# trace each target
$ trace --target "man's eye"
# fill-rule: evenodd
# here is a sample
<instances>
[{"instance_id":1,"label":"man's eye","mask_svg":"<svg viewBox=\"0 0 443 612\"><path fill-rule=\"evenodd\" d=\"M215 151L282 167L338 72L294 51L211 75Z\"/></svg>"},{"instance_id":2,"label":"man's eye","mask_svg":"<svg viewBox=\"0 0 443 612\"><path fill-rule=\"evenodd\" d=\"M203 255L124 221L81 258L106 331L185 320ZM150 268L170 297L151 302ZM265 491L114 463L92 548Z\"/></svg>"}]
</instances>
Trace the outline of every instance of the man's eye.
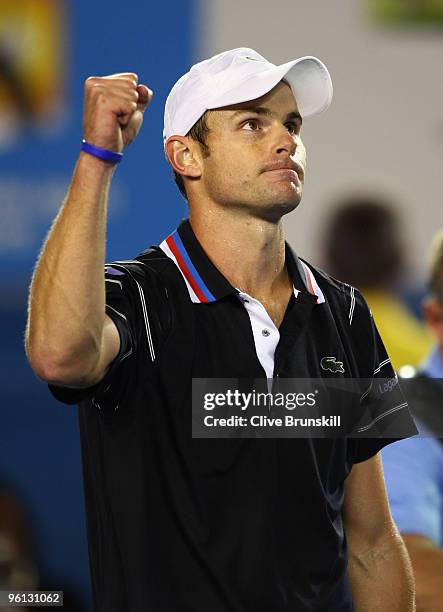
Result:
<instances>
[{"instance_id":1,"label":"man's eye","mask_svg":"<svg viewBox=\"0 0 443 612\"><path fill-rule=\"evenodd\" d=\"M243 127L247 125L252 125L253 127L251 131L256 131L256 128L258 128L259 123L257 120L253 119L248 119L243 125Z\"/></svg>"},{"instance_id":2,"label":"man's eye","mask_svg":"<svg viewBox=\"0 0 443 612\"><path fill-rule=\"evenodd\" d=\"M297 123L293 122L290 122L286 124L288 126L288 130L293 134L298 134L299 130L299 127Z\"/></svg>"}]
</instances>

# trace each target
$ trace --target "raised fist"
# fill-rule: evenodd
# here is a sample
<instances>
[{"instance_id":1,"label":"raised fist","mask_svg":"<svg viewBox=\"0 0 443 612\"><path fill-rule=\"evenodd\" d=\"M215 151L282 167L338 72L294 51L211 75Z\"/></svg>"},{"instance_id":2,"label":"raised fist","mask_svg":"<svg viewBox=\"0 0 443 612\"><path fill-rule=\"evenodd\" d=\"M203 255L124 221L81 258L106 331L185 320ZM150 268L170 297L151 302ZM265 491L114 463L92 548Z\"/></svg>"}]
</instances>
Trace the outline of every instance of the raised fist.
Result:
<instances>
[{"instance_id":1,"label":"raised fist","mask_svg":"<svg viewBox=\"0 0 443 612\"><path fill-rule=\"evenodd\" d=\"M85 82L85 89L83 123L83 135L86 141L94 145L120 153L137 136L142 124L144 111L152 99L153 93L147 86L138 84L138 76L134 73L120 73L102 77L89 77Z\"/></svg>"}]
</instances>

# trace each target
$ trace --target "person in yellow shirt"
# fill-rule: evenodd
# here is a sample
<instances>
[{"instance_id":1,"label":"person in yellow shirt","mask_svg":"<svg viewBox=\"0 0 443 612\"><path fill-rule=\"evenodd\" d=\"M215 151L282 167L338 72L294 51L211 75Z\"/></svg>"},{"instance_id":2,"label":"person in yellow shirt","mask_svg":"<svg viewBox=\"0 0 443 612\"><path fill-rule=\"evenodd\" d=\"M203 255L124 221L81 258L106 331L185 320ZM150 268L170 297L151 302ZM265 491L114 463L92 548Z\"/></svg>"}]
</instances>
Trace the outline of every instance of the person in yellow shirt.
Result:
<instances>
[{"instance_id":1,"label":"person in yellow shirt","mask_svg":"<svg viewBox=\"0 0 443 612\"><path fill-rule=\"evenodd\" d=\"M401 236L401 223L394 209L390 204L375 196L361 194L349 196L338 203L324 233L324 259L323 266L329 274L360 289L368 303L394 368L398 369L407 364L418 366L428 353L432 345L432 338L424 323L419 320L406 305L399 295L398 284L406 270L405 251Z\"/></svg>"}]
</instances>

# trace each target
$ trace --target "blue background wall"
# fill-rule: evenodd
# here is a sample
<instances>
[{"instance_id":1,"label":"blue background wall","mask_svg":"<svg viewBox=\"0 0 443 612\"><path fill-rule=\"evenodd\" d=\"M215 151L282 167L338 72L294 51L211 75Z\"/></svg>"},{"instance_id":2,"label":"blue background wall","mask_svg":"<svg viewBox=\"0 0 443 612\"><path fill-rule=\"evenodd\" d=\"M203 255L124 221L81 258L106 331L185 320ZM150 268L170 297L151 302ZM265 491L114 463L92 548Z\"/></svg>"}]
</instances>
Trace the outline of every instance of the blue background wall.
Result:
<instances>
[{"instance_id":1,"label":"blue background wall","mask_svg":"<svg viewBox=\"0 0 443 612\"><path fill-rule=\"evenodd\" d=\"M152 243L156 243L169 233L186 213L186 206L175 185L163 155L162 138L164 101L172 85L193 63L191 48L193 26L195 19L193 2L172 1L165 3L138 2L124 3L115 0L99 3L76 0L67 5L66 33L67 55L67 87L65 99L64 119L48 132L29 129L10 147L0 151L0 180L2 219L7 231L24 235L22 247L13 249L0 248L2 279L0 294L0 310L2 325L0 368L4 393L1 408L0 445L0 480L6 481L17 492L25 507L35 546L37 561L45 581L72 588L81 593L83 610L90 610L89 576L84 519L80 455L76 408L62 405L53 400L43 383L37 380L26 361L23 348L27 289L38 252L63 197L77 156L82 135L81 125L83 86L85 77L125 71L138 72L141 82L148 84L155 94L145 116L145 123L138 139L128 149L114 181L109 214L107 260L131 258Z\"/></svg>"}]
</instances>

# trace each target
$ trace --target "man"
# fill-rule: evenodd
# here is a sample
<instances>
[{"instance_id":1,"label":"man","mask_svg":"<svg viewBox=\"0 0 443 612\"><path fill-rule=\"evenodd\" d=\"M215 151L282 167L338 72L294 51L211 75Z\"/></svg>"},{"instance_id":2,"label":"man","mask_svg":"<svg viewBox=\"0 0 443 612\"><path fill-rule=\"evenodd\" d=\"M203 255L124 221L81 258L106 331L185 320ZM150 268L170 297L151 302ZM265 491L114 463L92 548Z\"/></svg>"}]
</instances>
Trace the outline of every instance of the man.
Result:
<instances>
[{"instance_id":1,"label":"man","mask_svg":"<svg viewBox=\"0 0 443 612\"><path fill-rule=\"evenodd\" d=\"M416 416L422 436L404 441L383 450L383 461L390 504L395 521L402 535L411 558L415 577L418 609L423 612L440 612L443 608L443 414L442 410L443 392L443 232L439 232L434 241L430 270L430 294L423 303L423 312L427 323L436 338L437 344L415 377L405 381L407 395Z\"/></svg>"},{"instance_id":2,"label":"man","mask_svg":"<svg viewBox=\"0 0 443 612\"><path fill-rule=\"evenodd\" d=\"M428 353L432 344L432 339L425 325L413 315L399 294L400 283L406 275L406 239L402 234L402 219L390 201L372 193L358 192L342 197L337 200L323 236L322 245L324 252L324 269L333 276L359 288L367 302L395 370L406 364L418 365Z\"/></svg>"},{"instance_id":3,"label":"man","mask_svg":"<svg viewBox=\"0 0 443 612\"><path fill-rule=\"evenodd\" d=\"M68 195L47 240L32 282L27 339L27 354L37 375L50 383L53 395L68 403L80 402L80 412L90 556L96 609L167 612L326 611L413 610L413 589L407 553L389 515L378 452L389 440L382 435L401 422L406 436L416 432L402 398L392 393L389 410L384 403L362 416L362 429L374 438L296 439L194 439L191 430L193 379L325 378L393 376L392 369L361 294L333 280L300 260L283 239L282 218L301 202L307 156L301 137L302 119L328 108L333 91L328 71L320 61L309 56L277 67L250 48L230 50L193 66L174 86L165 104L164 151L188 200L190 215L166 240L132 260L111 263L103 276L107 195L118 154L137 135L152 92L131 73L88 79L85 92L84 147L77 164Z\"/></svg>"}]
</instances>

